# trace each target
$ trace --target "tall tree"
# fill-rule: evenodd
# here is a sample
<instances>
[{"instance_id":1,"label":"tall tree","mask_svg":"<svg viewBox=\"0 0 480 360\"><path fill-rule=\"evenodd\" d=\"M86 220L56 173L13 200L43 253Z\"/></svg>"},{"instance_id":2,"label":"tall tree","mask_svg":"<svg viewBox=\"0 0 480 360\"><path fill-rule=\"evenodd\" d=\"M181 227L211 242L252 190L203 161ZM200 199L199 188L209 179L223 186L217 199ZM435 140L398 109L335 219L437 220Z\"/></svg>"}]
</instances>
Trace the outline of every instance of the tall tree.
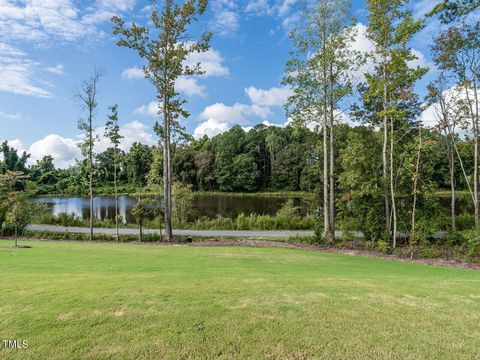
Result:
<instances>
[{"instance_id":1,"label":"tall tree","mask_svg":"<svg viewBox=\"0 0 480 360\"><path fill-rule=\"evenodd\" d=\"M374 98L377 105L374 111L376 120L381 120L383 129L383 141L382 156L386 230L391 233L393 247L396 247L397 227L397 213L395 195L395 131L396 123L403 121L407 118L409 113L416 112L410 107L415 107L416 96L413 90L414 83L425 74L427 69L419 67L412 68L409 63L417 58L406 43L423 27L423 20L414 20L411 11L404 9L409 0L368 0L367 4L369 24L367 31L367 35L374 45L373 58L375 62L375 73L366 75L368 91L363 93L364 101L369 102Z\"/></svg>"},{"instance_id":2,"label":"tall tree","mask_svg":"<svg viewBox=\"0 0 480 360\"><path fill-rule=\"evenodd\" d=\"M188 26L205 12L208 0L189 0L180 5L173 0L165 0L161 10L156 6L156 1L152 0L151 23L153 28L139 26L134 23L130 26L126 25L124 21L118 17L113 17L114 29L113 34L122 36L117 45L135 50L141 58L145 60L146 64L143 68L145 78L156 87L159 113L162 118L162 125L156 124L155 128L162 138L163 148L164 171L165 229L167 242L172 240L172 181L171 150L172 132L179 130L178 119L182 117L186 118L190 115L184 108L185 101L179 95L176 89L176 80L181 76L189 76L202 74L201 65L188 66L185 61L190 53L206 52L209 48L211 33L207 32L201 35L200 41L192 41L188 36Z\"/></svg>"},{"instance_id":3,"label":"tall tree","mask_svg":"<svg viewBox=\"0 0 480 360\"><path fill-rule=\"evenodd\" d=\"M475 219L476 226L480 228L480 199L478 193L478 188L479 176L478 172L479 160L479 141L480 99L478 91L480 83L480 22L473 24L462 23L458 25L454 25L443 31L439 36L435 38L435 43L432 49L435 62L441 70L449 72L454 75L455 82L463 89L463 95L461 99L467 112L473 139L474 151L473 188Z\"/></svg>"},{"instance_id":4,"label":"tall tree","mask_svg":"<svg viewBox=\"0 0 480 360\"><path fill-rule=\"evenodd\" d=\"M116 237L116 241L119 242L118 219L118 199L117 178L117 174L120 161L120 151L119 146L123 137L120 133L120 127L118 123L118 105L115 104L109 108L111 112L107 120L105 127L105 135L110 141L113 146L114 152L113 162L114 172L115 214Z\"/></svg>"},{"instance_id":5,"label":"tall tree","mask_svg":"<svg viewBox=\"0 0 480 360\"><path fill-rule=\"evenodd\" d=\"M89 192L90 202L90 241L93 241L93 184L94 162L94 145L97 139L94 133L94 123L98 105L97 98L99 91L98 86L102 75L102 71L95 67L93 74L88 79L84 80L80 86L76 91L75 96L80 103L83 109L86 113L86 118L80 118L78 121L78 127L84 134L84 140L79 145L81 149L83 156L88 159Z\"/></svg>"},{"instance_id":6,"label":"tall tree","mask_svg":"<svg viewBox=\"0 0 480 360\"><path fill-rule=\"evenodd\" d=\"M433 109L433 115L436 122L435 129L439 132L440 136L439 142L444 150L447 157L449 168L449 177L451 197L451 231L456 231L456 159L458 156L458 161L460 165L473 202L475 203L473 192L471 189L470 180L467 175L457 145L457 130L463 125L464 109L460 100L462 91L460 87L456 87L452 89L447 89L447 80L443 73L437 79L431 82L428 86L428 94L425 102Z\"/></svg>"},{"instance_id":7,"label":"tall tree","mask_svg":"<svg viewBox=\"0 0 480 360\"><path fill-rule=\"evenodd\" d=\"M319 122L322 126L323 136L323 188L324 230L327 241L335 242L335 182L334 165L335 161L334 142L334 123L340 101L351 92L351 82L350 75L355 63L358 59L349 46L353 40L352 19L349 12L350 8L350 2L346 0L337 1L329 0L324 1L304 0L299 5L302 21L291 33L294 49L290 54L292 59L288 61L284 83L291 86L294 92L287 105L287 112L295 119L303 123Z\"/></svg>"}]
</instances>

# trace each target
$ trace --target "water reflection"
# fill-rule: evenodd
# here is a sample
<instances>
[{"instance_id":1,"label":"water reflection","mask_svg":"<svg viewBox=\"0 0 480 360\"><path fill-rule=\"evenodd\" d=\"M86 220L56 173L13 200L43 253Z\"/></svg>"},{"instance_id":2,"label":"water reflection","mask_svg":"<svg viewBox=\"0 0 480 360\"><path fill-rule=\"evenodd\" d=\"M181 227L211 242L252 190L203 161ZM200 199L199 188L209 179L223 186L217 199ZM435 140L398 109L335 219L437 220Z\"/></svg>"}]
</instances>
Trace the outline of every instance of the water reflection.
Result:
<instances>
[{"instance_id":1,"label":"water reflection","mask_svg":"<svg viewBox=\"0 0 480 360\"><path fill-rule=\"evenodd\" d=\"M274 215L282 206L288 197L268 197L264 196L260 197L225 195L199 195L192 198L193 210L198 217L205 217L214 218L218 216L235 218L242 213L248 215L252 213ZM89 198L77 197L46 197L34 199L36 202L46 204L50 210L52 215L56 216L62 213L72 214L83 219L89 219L89 208L90 210ZM113 220L115 215L115 201L113 197L105 196L94 197L93 206L93 210L94 218L98 220L110 219ZM120 196L118 202L119 212L124 222L132 223L134 220L130 214L130 210L137 201L137 198L128 196ZM307 204L300 198L293 198L295 205L299 207L302 213L306 215L307 209ZM158 198L152 197L145 199L152 204L147 207L154 208L158 208Z\"/></svg>"}]
</instances>

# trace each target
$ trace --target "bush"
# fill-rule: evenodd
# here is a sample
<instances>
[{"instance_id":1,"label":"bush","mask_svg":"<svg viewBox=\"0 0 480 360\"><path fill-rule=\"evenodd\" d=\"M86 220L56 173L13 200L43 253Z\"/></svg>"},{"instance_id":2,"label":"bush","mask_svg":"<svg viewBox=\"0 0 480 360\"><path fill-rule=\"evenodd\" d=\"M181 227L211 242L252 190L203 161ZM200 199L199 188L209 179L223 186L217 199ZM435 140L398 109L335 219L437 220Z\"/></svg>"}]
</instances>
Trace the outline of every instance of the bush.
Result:
<instances>
[{"instance_id":1,"label":"bush","mask_svg":"<svg viewBox=\"0 0 480 360\"><path fill-rule=\"evenodd\" d=\"M418 247L418 252L421 257L426 258L434 259L439 257L440 254L438 249L432 246L424 245L422 245Z\"/></svg>"},{"instance_id":2,"label":"bush","mask_svg":"<svg viewBox=\"0 0 480 360\"><path fill-rule=\"evenodd\" d=\"M299 215L299 207L294 205L294 200L292 199L288 199L277 212L276 215L277 216L294 217L298 217Z\"/></svg>"},{"instance_id":3,"label":"bush","mask_svg":"<svg viewBox=\"0 0 480 360\"><path fill-rule=\"evenodd\" d=\"M472 215L468 213L462 213L464 214L457 215L456 220L457 229L460 231L466 230L473 229L475 225L475 220L474 215Z\"/></svg>"},{"instance_id":4,"label":"bush","mask_svg":"<svg viewBox=\"0 0 480 360\"><path fill-rule=\"evenodd\" d=\"M471 230L463 232L463 235L465 239L465 244L467 255L467 256L471 258L475 257L480 256L480 234L478 231Z\"/></svg>"},{"instance_id":5,"label":"bush","mask_svg":"<svg viewBox=\"0 0 480 360\"><path fill-rule=\"evenodd\" d=\"M375 249L379 251L386 254L387 253L391 250L390 249L388 242L384 241L385 240L380 240L375 243Z\"/></svg>"}]
</instances>

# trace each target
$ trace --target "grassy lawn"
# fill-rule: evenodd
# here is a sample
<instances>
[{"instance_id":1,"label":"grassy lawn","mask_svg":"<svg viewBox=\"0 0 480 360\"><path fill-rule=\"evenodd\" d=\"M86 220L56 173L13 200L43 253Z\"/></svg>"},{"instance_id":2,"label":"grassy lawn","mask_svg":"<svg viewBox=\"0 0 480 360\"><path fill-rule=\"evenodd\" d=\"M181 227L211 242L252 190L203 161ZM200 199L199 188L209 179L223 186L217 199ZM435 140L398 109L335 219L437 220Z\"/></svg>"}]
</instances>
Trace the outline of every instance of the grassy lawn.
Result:
<instances>
[{"instance_id":1,"label":"grassy lawn","mask_svg":"<svg viewBox=\"0 0 480 360\"><path fill-rule=\"evenodd\" d=\"M197 358L244 359L478 359L480 355L480 271L452 269L361 257L274 248L153 246L77 243L31 242L33 249L9 249L3 240L0 244L0 339L28 339L30 348L23 350L0 349L0 359L86 359L121 358L176 359Z\"/></svg>"}]
</instances>

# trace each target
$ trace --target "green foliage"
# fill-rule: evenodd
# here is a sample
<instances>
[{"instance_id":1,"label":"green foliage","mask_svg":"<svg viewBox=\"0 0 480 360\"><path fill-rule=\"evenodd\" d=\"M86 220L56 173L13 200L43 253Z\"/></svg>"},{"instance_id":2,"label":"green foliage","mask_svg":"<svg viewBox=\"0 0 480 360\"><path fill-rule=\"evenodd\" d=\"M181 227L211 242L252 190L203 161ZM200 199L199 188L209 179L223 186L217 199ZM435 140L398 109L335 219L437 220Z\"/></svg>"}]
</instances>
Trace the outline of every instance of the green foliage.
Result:
<instances>
[{"instance_id":1,"label":"green foliage","mask_svg":"<svg viewBox=\"0 0 480 360\"><path fill-rule=\"evenodd\" d=\"M292 199L288 199L277 212L276 215L277 216L291 217L298 216L299 214L299 207L294 205L294 200Z\"/></svg>"},{"instance_id":2,"label":"green foliage","mask_svg":"<svg viewBox=\"0 0 480 360\"><path fill-rule=\"evenodd\" d=\"M195 215L195 211L193 207L193 193L189 186L183 186L176 182L173 186L173 220L180 224L186 224L190 222L194 219Z\"/></svg>"},{"instance_id":3,"label":"green foliage","mask_svg":"<svg viewBox=\"0 0 480 360\"><path fill-rule=\"evenodd\" d=\"M23 232L26 227L30 222L30 211L29 209L30 205L28 199L24 196L17 193L10 198L5 205L5 221L4 219L5 227L3 231L4 234L15 234L15 236L19 235Z\"/></svg>"},{"instance_id":4,"label":"green foliage","mask_svg":"<svg viewBox=\"0 0 480 360\"><path fill-rule=\"evenodd\" d=\"M473 229L475 225L475 221L474 217L475 216L470 213L463 213L456 216L456 224L459 231Z\"/></svg>"},{"instance_id":5,"label":"green foliage","mask_svg":"<svg viewBox=\"0 0 480 360\"><path fill-rule=\"evenodd\" d=\"M444 0L435 6L435 8L427 16L431 16L439 14L442 22L447 24L461 20L480 7L480 0Z\"/></svg>"},{"instance_id":6,"label":"green foliage","mask_svg":"<svg viewBox=\"0 0 480 360\"><path fill-rule=\"evenodd\" d=\"M465 240L465 246L467 255L471 258L478 257L480 256L480 234L478 231L474 230L467 230L462 233L462 235Z\"/></svg>"},{"instance_id":7,"label":"green foliage","mask_svg":"<svg viewBox=\"0 0 480 360\"><path fill-rule=\"evenodd\" d=\"M129 153L126 155L125 160L127 176L128 181L142 186L147 184L146 177L150 170L153 158L152 153L152 149L148 146L138 142L133 143Z\"/></svg>"},{"instance_id":8,"label":"green foliage","mask_svg":"<svg viewBox=\"0 0 480 360\"><path fill-rule=\"evenodd\" d=\"M384 241L385 240L381 240L375 243L375 248L379 251L386 254L387 253L391 252L389 251L391 250L389 245L388 242Z\"/></svg>"},{"instance_id":9,"label":"green foliage","mask_svg":"<svg viewBox=\"0 0 480 360\"><path fill-rule=\"evenodd\" d=\"M3 141L0 146L0 153L3 154L3 160L1 169L0 173L4 173L7 171L20 171L26 173L26 163L30 155L25 152L23 152L21 156L18 155L17 150L9 146L7 141Z\"/></svg>"}]
</instances>

